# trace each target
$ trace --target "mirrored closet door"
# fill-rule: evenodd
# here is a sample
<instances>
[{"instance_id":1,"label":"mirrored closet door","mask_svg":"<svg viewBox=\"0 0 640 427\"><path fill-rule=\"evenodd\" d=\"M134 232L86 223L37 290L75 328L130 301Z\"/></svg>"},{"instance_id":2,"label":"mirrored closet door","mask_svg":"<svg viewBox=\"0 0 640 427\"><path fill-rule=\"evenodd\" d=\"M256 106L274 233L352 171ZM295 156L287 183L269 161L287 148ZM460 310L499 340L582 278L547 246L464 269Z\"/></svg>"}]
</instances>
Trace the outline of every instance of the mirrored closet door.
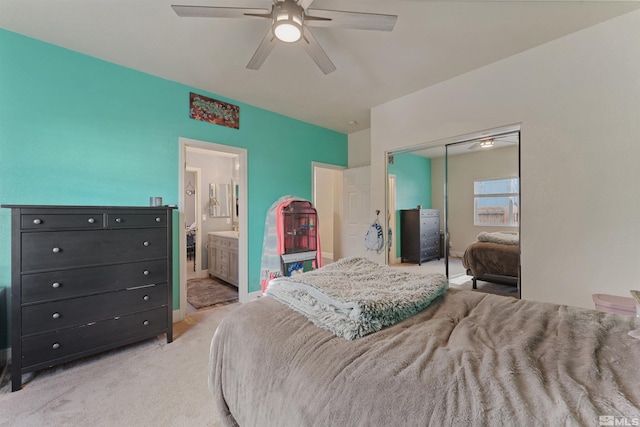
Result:
<instances>
[{"instance_id":1,"label":"mirrored closet door","mask_svg":"<svg viewBox=\"0 0 640 427\"><path fill-rule=\"evenodd\" d=\"M520 217L521 213L520 194L520 134L516 129L438 143L434 143L406 150L398 150L388 154L387 174L388 188L387 196L388 223L392 233L388 259L389 265L416 266L424 273L439 272L446 274L452 286L466 288L475 286L484 290L520 296L519 259ZM402 230L402 210L419 210L426 215L431 214L430 210L438 211L439 216L441 240L439 246L439 257L422 263L412 263L402 255L403 233L413 233L410 229ZM465 260L465 252L479 238L485 240L508 241L509 257L503 254L495 255L503 259L510 259L505 267L486 271L481 260ZM483 246L491 246L499 243L489 242Z\"/></svg>"}]
</instances>

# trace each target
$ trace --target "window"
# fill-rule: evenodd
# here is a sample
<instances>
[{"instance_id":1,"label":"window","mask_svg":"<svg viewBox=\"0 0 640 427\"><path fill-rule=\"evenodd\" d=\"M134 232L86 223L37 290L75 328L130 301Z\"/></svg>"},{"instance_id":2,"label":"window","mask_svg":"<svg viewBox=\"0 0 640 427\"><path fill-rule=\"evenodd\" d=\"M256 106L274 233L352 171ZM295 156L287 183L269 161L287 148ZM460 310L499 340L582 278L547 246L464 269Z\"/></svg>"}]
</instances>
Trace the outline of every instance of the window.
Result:
<instances>
[{"instance_id":1,"label":"window","mask_svg":"<svg viewBox=\"0 0 640 427\"><path fill-rule=\"evenodd\" d=\"M479 226L513 226L515 227L519 225L519 178L500 178L502 179L480 180L474 180L474 225Z\"/></svg>"}]
</instances>

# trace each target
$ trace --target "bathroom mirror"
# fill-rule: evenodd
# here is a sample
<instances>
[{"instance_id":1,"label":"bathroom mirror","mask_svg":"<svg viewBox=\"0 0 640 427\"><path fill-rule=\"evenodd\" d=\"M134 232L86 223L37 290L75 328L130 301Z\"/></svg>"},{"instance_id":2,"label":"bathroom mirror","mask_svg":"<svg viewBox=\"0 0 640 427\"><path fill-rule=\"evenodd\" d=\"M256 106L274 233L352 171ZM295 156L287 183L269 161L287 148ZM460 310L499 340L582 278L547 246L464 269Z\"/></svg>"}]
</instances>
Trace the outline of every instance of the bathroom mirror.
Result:
<instances>
[{"instance_id":1,"label":"bathroom mirror","mask_svg":"<svg viewBox=\"0 0 640 427\"><path fill-rule=\"evenodd\" d=\"M208 208L210 217L231 217L231 199L230 184L210 183L209 186L209 197Z\"/></svg>"}]
</instances>

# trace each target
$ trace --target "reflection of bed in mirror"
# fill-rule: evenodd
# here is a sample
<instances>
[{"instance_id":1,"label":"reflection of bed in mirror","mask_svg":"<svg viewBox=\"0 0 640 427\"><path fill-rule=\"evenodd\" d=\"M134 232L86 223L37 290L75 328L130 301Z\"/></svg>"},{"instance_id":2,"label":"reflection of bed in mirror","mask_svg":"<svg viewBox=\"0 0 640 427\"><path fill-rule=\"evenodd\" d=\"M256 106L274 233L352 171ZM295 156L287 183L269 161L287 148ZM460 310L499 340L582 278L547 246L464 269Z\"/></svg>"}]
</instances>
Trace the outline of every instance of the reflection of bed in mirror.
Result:
<instances>
[{"instance_id":1,"label":"reflection of bed in mirror","mask_svg":"<svg viewBox=\"0 0 640 427\"><path fill-rule=\"evenodd\" d=\"M467 274L472 276L473 289L477 289L477 280L513 286L517 286L520 260L519 236L517 233L505 232L495 232L493 233L483 232L478 235L478 240L467 247L464 253L462 260L463 267L467 269Z\"/></svg>"}]
</instances>

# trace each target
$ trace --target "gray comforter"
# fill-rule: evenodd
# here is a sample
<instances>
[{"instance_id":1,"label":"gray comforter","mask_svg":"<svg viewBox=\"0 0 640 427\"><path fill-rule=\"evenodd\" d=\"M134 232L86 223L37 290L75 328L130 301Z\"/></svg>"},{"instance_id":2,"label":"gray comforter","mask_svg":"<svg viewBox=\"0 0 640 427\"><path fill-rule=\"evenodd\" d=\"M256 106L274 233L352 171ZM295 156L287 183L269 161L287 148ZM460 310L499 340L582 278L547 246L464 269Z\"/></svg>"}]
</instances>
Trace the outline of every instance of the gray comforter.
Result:
<instances>
[{"instance_id":1,"label":"gray comforter","mask_svg":"<svg viewBox=\"0 0 640 427\"><path fill-rule=\"evenodd\" d=\"M494 426L519 425L524 426L601 425L601 416L615 416L615 422L633 422L640 419L640 340L628 336L628 331L640 327L640 321L631 317L466 291L449 290L423 311L381 331L350 341L315 326L303 316L267 296L241 306L227 316L216 331L211 347L209 381L218 413L226 426Z\"/></svg>"}]
</instances>

